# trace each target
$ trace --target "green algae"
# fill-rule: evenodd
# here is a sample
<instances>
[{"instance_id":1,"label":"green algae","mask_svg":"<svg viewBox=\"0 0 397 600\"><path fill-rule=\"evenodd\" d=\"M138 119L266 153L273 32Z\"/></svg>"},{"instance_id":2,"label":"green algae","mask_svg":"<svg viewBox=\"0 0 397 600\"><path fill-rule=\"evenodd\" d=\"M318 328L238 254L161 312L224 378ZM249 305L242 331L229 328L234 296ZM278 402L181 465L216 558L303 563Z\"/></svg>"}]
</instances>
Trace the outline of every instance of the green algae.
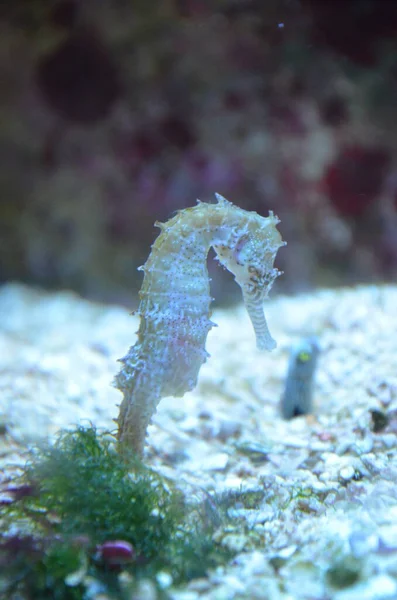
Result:
<instances>
[{"instance_id":1,"label":"green algae","mask_svg":"<svg viewBox=\"0 0 397 600\"><path fill-rule=\"evenodd\" d=\"M150 579L158 588L160 597L166 597L166 593L157 583L157 573L168 573L175 586L196 577L204 576L208 569L224 563L231 555L212 539L217 525L198 518L199 512L188 509L182 494L168 481L143 464L133 455L121 457L116 451L112 437L98 434L94 428L79 428L74 431L61 434L54 445L42 449L32 457L21 479L10 487L12 501L3 507L4 534L0 535L0 592L6 592L8 598L16 598L19 593L30 597L78 600L93 597L93 588L115 599L128 597L142 579ZM113 541L117 547L119 540L133 548L133 555L125 560L105 560L101 552L102 545Z\"/></svg>"}]
</instances>

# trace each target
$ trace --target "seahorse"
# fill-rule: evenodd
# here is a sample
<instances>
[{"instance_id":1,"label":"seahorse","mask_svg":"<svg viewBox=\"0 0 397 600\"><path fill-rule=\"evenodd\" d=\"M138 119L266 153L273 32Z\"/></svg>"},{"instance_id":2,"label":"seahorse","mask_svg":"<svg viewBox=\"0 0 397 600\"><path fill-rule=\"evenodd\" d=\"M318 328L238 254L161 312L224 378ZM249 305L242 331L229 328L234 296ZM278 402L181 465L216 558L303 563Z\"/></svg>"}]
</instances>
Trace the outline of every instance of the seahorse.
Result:
<instances>
[{"instance_id":1,"label":"seahorse","mask_svg":"<svg viewBox=\"0 0 397 600\"><path fill-rule=\"evenodd\" d=\"M162 230L153 245L147 262L140 268L145 274L139 295L140 301L138 313L140 317L137 342L120 361L124 364L115 379L115 386L124 394L117 421L119 450L131 449L142 457L148 426L160 400L166 396L180 397L195 387L201 366L209 356L205 348L208 332L215 325L210 319L211 300L207 264L207 255L212 245L220 263L229 270L242 290L243 300L254 329L258 348L272 350L277 345L269 333L263 309L263 302L275 279L280 273L273 265L278 250L284 243L276 226L280 221L271 211L266 219L255 212L249 212L234 205L216 193L217 203L211 204L198 201L197 205L180 211L166 223L154 223Z\"/></svg>"}]
</instances>

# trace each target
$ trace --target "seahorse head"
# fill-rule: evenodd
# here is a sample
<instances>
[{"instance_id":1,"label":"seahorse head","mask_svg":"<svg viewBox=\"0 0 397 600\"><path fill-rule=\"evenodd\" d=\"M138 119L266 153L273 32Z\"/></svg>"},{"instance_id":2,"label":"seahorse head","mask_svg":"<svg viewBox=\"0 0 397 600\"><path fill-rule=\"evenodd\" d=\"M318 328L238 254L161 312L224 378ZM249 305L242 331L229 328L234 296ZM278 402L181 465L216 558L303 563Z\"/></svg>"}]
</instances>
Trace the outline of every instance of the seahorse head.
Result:
<instances>
[{"instance_id":1,"label":"seahorse head","mask_svg":"<svg viewBox=\"0 0 397 600\"><path fill-rule=\"evenodd\" d=\"M271 211L266 219L255 213L251 213L241 226L234 229L233 235L221 245L214 245L219 261L234 275L236 281L242 289L244 303L252 322L256 335L258 348L271 350L277 345L269 333L263 311L263 303L275 279L281 273L273 265L278 249L285 244L282 240L276 226L280 221Z\"/></svg>"}]
</instances>

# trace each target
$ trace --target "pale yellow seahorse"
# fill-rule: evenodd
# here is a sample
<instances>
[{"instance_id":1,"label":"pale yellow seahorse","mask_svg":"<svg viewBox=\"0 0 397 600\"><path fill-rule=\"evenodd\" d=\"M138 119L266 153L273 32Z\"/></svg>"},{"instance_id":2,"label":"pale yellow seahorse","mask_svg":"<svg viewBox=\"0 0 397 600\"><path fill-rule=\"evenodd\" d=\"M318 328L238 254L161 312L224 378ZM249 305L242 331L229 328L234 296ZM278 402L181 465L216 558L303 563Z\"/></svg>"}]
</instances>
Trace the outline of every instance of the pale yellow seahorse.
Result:
<instances>
[{"instance_id":1,"label":"pale yellow seahorse","mask_svg":"<svg viewBox=\"0 0 397 600\"><path fill-rule=\"evenodd\" d=\"M142 456L148 426L161 398L167 396L182 396L196 386L199 370L209 355L205 349L207 335L213 324L209 318L211 301L207 265L207 257L210 247L214 248L218 259L235 277L242 290L244 302L254 328L258 348L272 350L276 345L269 332L263 310L263 303L274 280L281 273L272 266L278 250L284 244L276 227L280 220L270 212L267 218L235 206L217 193L217 204L198 203L195 207L182 210L165 224L155 223L162 231L154 243L149 257L143 268L144 278L140 294L138 341L121 360L123 366L115 380L115 385L124 395L117 422L120 450L130 448Z\"/></svg>"}]
</instances>

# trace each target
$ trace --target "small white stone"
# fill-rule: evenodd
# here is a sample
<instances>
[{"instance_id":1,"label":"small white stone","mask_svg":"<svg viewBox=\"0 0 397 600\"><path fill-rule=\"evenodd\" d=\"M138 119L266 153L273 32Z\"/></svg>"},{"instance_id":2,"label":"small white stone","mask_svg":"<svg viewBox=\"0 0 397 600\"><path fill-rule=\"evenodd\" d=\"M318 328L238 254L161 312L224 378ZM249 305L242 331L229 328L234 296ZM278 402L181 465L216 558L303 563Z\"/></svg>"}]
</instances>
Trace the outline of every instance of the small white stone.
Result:
<instances>
[{"instance_id":1,"label":"small white stone","mask_svg":"<svg viewBox=\"0 0 397 600\"><path fill-rule=\"evenodd\" d=\"M156 578L159 585L162 589L166 589L170 587L171 586L173 582L173 578L172 577L169 573L161 571L157 573Z\"/></svg>"},{"instance_id":2,"label":"small white stone","mask_svg":"<svg viewBox=\"0 0 397 600\"><path fill-rule=\"evenodd\" d=\"M222 540L222 545L223 545L233 552L240 552L244 549L247 544L248 540L247 536L244 534L236 534L232 533L224 536Z\"/></svg>"},{"instance_id":3,"label":"small white stone","mask_svg":"<svg viewBox=\"0 0 397 600\"><path fill-rule=\"evenodd\" d=\"M197 592L184 590L185 591L173 591L172 594L172 599L175 600L196 600L199 598L199 594Z\"/></svg>"},{"instance_id":4,"label":"small white stone","mask_svg":"<svg viewBox=\"0 0 397 600\"><path fill-rule=\"evenodd\" d=\"M205 468L208 470L224 470L229 460L229 455L225 453L218 453L205 457Z\"/></svg>"},{"instance_id":5,"label":"small white stone","mask_svg":"<svg viewBox=\"0 0 397 600\"><path fill-rule=\"evenodd\" d=\"M381 440L383 444L386 448L390 450L396 446L396 435L393 433L382 434Z\"/></svg>"},{"instance_id":6,"label":"small white stone","mask_svg":"<svg viewBox=\"0 0 397 600\"><path fill-rule=\"evenodd\" d=\"M395 579L385 574L381 574L355 585L348 589L337 593L334 596L335 600L395 600L397 592L397 583Z\"/></svg>"},{"instance_id":7,"label":"small white stone","mask_svg":"<svg viewBox=\"0 0 397 600\"><path fill-rule=\"evenodd\" d=\"M188 586L190 591L191 590L197 592L203 592L207 591L210 587L210 583L208 579L200 578L201 579L196 579L190 582ZM179 600L179 596L178 595L178 600Z\"/></svg>"},{"instance_id":8,"label":"small white stone","mask_svg":"<svg viewBox=\"0 0 397 600\"><path fill-rule=\"evenodd\" d=\"M251 554L250 566L249 564L250 568L252 574L257 575L264 573L267 569L267 561L265 557L262 553L256 551Z\"/></svg>"},{"instance_id":9,"label":"small white stone","mask_svg":"<svg viewBox=\"0 0 397 600\"><path fill-rule=\"evenodd\" d=\"M355 471L351 464L340 469L339 474L340 478L346 481L350 480L354 477L355 473Z\"/></svg>"},{"instance_id":10,"label":"small white stone","mask_svg":"<svg viewBox=\"0 0 397 600\"><path fill-rule=\"evenodd\" d=\"M296 545L292 545L283 548L278 551L277 555L282 558L287 559L291 557L296 551L297 550L297 546Z\"/></svg>"},{"instance_id":11,"label":"small white stone","mask_svg":"<svg viewBox=\"0 0 397 600\"><path fill-rule=\"evenodd\" d=\"M374 533L368 533L360 531L356 531L351 534L349 538L349 543L353 553L357 557L365 557L369 553L374 551L378 548L379 540L378 536Z\"/></svg>"}]
</instances>

